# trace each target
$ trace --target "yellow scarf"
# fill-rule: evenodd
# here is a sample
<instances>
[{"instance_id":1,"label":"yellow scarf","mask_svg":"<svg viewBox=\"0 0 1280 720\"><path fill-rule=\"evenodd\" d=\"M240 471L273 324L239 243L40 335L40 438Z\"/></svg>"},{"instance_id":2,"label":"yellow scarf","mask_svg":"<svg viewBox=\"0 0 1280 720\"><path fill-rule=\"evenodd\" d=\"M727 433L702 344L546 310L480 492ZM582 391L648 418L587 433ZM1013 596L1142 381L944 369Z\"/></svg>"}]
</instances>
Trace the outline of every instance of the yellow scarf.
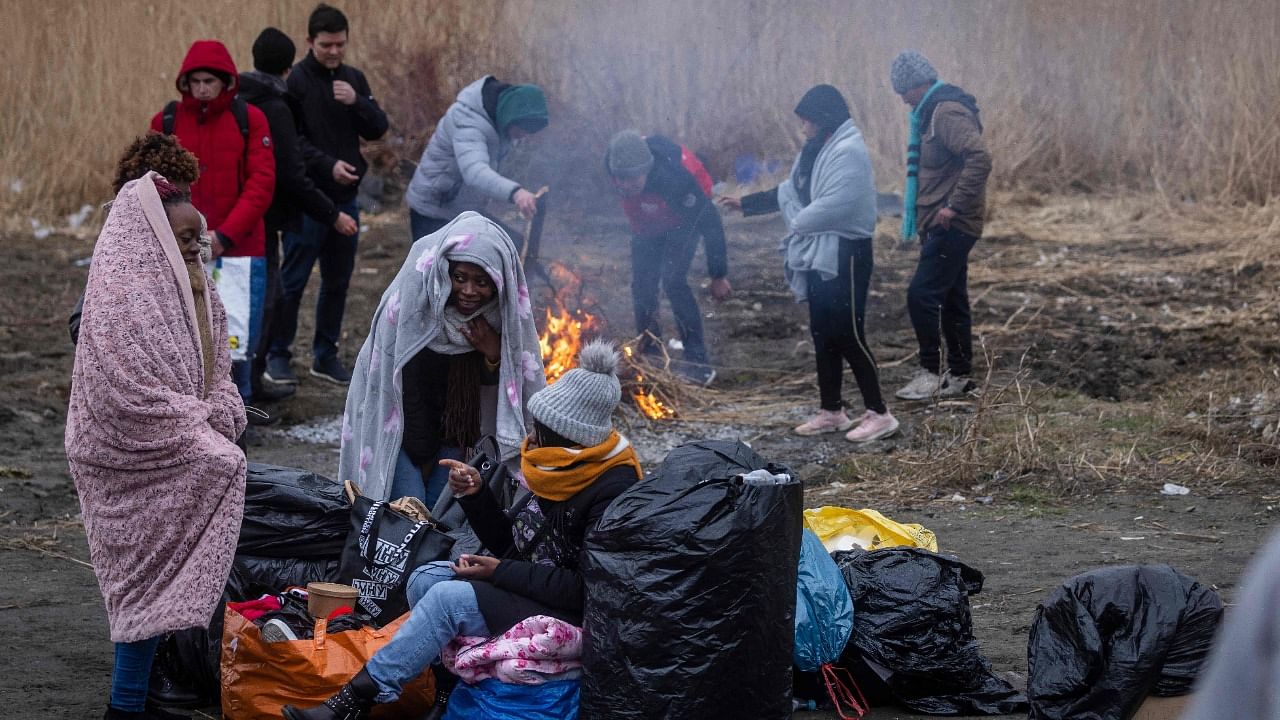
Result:
<instances>
[{"instance_id":1,"label":"yellow scarf","mask_svg":"<svg viewBox=\"0 0 1280 720\"><path fill-rule=\"evenodd\" d=\"M530 490L539 497L554 501L566 500L587 487L606 471L619 465L630 465L634 468L637 479L642 479L643 473L632 445L615 430L599 445L583 448L542 447L530 448L527 437L521 448L521 468Z\"/></svg>"}]
</instances>

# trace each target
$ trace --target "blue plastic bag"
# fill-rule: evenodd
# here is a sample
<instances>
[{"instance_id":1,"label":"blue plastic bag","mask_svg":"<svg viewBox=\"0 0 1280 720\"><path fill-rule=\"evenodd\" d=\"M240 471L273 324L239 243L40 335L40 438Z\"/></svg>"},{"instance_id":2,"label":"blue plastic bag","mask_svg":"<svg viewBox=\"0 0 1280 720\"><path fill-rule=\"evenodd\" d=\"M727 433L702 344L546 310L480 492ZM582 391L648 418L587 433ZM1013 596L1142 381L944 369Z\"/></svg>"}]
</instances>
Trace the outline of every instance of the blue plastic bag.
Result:
<instances>
[{"instance_id":1,"label":"blue plastic bag","mask_svg":"<svg viewBox=\"0 0 1280 720\"><path fill-rule=\"evenodd\" d=\"M504 683L495 679L486 679L475 685L460 682L450 695L443 720L577 720L579 713L580 679L551 681L540 685L520 685Z\"/></svg>"},{"instance_id":2,"label":"blue plastic bag","mask_svg":"<svg viewBox=\"0 0 1280 720\"><path fill-rule=\"evenodd\" d=\"M845 649L853 627L853 603L842 574L816 534L805 528L802 537L797 587L794 663L801 671L812 672L819 670L822 665L836 661Z\"/></svg>"}]
</instances>

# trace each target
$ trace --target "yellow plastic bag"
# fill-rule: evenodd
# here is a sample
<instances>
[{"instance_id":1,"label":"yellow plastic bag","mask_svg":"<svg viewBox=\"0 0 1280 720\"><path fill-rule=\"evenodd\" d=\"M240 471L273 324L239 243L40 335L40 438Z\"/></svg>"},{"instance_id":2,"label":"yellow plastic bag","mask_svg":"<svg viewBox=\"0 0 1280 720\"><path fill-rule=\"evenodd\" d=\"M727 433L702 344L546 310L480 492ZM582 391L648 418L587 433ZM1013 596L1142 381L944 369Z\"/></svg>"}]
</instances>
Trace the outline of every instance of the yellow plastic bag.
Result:
<instances>
[{"instance_id":1,"label":"yellow plastic bag","mask_svg":"<svg viewBox=\"0 0 1280 720\"><path fill-rule=\"evenodd\" d=\"M896 522L871 509L856 510L832 506L817 508L804 510L805 525L821 539L828 552L851 549L856 546L869 550L902 546L917 547L937 552L938 546L934 533L918 524L905 524Z\"/></svg>"}]
</instances>

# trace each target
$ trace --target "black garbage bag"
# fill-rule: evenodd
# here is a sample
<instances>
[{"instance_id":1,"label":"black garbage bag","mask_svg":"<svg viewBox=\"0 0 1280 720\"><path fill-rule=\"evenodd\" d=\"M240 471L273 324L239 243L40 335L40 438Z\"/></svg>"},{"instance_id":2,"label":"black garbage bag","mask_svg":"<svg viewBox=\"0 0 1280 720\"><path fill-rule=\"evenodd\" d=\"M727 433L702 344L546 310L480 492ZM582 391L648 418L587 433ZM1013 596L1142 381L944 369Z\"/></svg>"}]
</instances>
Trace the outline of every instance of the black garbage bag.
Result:
<instances>
[{"instance_id":1,"label":"black garbage bag","mask_svg":"<svg viewBox=\"0 0 1280 720\"><path fill-rule=\"evenodd\" d=\"M341 554L349 529L350 505L345 496L341 483L306 470L253 463L248 463L244 516L237 546L237 553L261 557L279 557L301 559L328 559Z\"/></svg>"},{"instance_id":2,"label":"black garbage bag","mask_svg":"<svg viewBox=\"0 0 1280 720\"><path fill-rule=\"evenodd\" d=\"M1030 630L1028 648L1028 691L1033 719L1088 717L1103 720L1124 720L1131 718L1149 694L1168 696L1188 694L1208 655L1223 609L1218 593L1166 565L1107 567L1074 576L1039 604Z\"/></svg>"},{"instance_id":3,"label":"black garbage bag","mask_svg":"<svg viewBox=\"0 0 1280 720\"><path fill-rule=\"evenodd\" d=\"M673 449L657 472L618 497L586 540L583 570L587 589L581 716L584 720L722 718L785 719L790 717L797 571L802 527L802 486L780 466L768 465L749 447L737 442L703 441ZM744 481L743 474L757 470L769 471Z\"/></svg>"},{"instance_id":4,"label":"black garbage bag","mask_svg":"<svg viewBox=\"0 0 1280 720\"><path fill-rule=\"evenodd\" d=\"M869 552L853 551L834 553L854 601L854 628L842 662L864 683L868 677L880 679L884 687L862 687L869 697L882 698L886 695L913 712L936 715L1009 714L1026 711L1026 698L1005 681L994 675L973 634L969 597L981 591L984 579L978 571L954 559L917 548L889 548Z\"/></svg>"},{"instance_id":5,"label":"black garbage bag","mask_svg":"<svg viewBox=\"0 0 1280 720\"><path fill-rule=\"evenodd\" d=\"M194 628L171 634L162 645L157 656L155 673L176 686L193 691L206 702L217 702L220 692L219 666L224 603L244 601L280 591L289 586L337 579L340 557L349 527L350 506L339 482L309 471L249 462L244 515L237 550L223 596L206 628Z\"/></svg>"}]
</instances>

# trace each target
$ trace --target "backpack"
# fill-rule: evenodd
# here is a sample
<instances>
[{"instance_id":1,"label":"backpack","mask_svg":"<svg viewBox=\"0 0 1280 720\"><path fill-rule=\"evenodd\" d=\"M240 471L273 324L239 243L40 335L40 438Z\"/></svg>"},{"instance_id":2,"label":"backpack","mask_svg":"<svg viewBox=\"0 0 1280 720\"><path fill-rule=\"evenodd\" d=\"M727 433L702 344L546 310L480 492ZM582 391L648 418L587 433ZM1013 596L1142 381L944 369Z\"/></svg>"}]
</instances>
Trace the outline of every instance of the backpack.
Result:
<instances>
[{"instance_id":1,"label":"backpack","mask_svg":"<svg viewBox=\"0 0 1280 720\"><path fill-rule=\"evenodd\" d=\"M246 151L248 146L249 132L248 106L245 100L237 95L231 100L230 109L236 121L243 140ZM162 132L166 135L173 135L176 120L176 113L179 106L179 101L171 101L165 105L162 114Z\"/></svg>"}]
</instances>

